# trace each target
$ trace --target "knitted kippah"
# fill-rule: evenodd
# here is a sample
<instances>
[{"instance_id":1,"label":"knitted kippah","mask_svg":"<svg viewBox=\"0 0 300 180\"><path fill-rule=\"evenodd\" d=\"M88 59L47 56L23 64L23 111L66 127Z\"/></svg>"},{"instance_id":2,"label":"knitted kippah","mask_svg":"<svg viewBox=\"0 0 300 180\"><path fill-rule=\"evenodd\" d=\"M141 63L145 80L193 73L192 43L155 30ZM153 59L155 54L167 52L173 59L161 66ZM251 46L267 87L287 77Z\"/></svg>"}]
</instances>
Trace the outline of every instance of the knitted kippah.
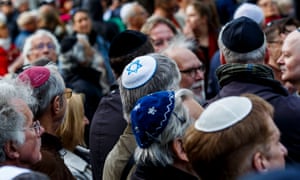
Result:
<instances>
[{"instance_id":1,"label":"knitted kippah","mask_svg":"<svg viewBox=\"0 0 300 180\"><path fill-rule=\"evenodd\" d=\"M135 106L131 112L131 121L134 134L138 145L142 148L146 148L150 146L163 131L167 125L170 117L173 111L175 102L175 96L173 91L161 91L142 97L137 101Z\"/></svg>"}]
</instances>

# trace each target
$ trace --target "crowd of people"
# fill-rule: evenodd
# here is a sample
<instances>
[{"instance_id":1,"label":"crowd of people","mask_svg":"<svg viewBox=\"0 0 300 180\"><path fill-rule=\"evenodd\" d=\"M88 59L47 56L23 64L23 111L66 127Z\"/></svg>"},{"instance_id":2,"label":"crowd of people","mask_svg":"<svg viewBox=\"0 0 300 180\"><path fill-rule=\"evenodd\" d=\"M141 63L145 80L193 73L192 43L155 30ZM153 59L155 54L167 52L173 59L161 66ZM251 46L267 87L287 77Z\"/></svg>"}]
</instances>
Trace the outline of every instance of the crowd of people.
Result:
<instances>
[{"instance_id":1,"label":"crowd of people","mask_svg":"<svg viewBox=\"0 0 300 180\"><path fill-rule=\"evenodd\" d=\"M299 129L300 109L300 35L299 3L291 0L0 0L0 179L107 180L121 180L188 179L193 180L273 179L300 178L300 133Z\"/></svg>"}]
</instances>

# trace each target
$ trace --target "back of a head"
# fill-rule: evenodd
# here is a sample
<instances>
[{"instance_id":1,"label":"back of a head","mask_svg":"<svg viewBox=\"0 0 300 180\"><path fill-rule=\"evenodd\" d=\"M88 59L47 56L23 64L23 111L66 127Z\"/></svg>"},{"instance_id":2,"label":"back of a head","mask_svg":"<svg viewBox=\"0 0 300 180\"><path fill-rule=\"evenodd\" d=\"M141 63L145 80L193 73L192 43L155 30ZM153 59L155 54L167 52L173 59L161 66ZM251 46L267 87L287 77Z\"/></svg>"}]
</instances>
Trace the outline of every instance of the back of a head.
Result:
<instances>
[{"instance_id":1,"label":"back of a head","mask_svg":"<svg viewBox=\"0 0 300 180\"><path fill-rule=\"evenodd\" d=\"M245 2L247 3L242 3L236 10L233 16L233 19L236 19L243 16L247 17L253 20L258 24L261 26L264 24L264 16L263 12L261 8L255 4L249 3Z\"/></svg>"},{"instance_id":2,"label":"back of a head","mask_svg":"<svg viewBox=\"0 0 300 180\"><path fill-rule=\"evenodd\" d=\"M110 64L117 78L121 75L124 68L130 61L136 57L144 55L149 53L153 53L154 49L148 37L144 34L140 32L132 30L125 30L117 35L113 40L110 46L109 53L110 60Z\"/></svg>"},{"instance_id":3,"label":"back of a head","mask_svg":"<svg viewBox=\"0 0 300 180\"><path fill-rule=\"evenodd\" d=\"M131 113L132 128L138 145L138 147L135 152L135 159L137 164L147 166L161 166L172 165L179 158L174 155L172 147L169 143L173 142L176 138L181 138L191 123L190 117L182 102L181 97L175 97L174 91L160 91L145 96L139 99ZM149 113L148 109L152 109L154 113Z\"/></svg>"},{"instance_id":4,"label":"back of a head","mask_svg":"<svg viewBox=\"0 0 300 180\"><path fill-rule=\"evenodd\" d=\"M226 63L263 63L264 61L266 50L266 43L265 36L260 26L254 21L248 17L242 16L227 23L222 29L219 35L218 41L220 52L224 57Z\"/></svg>"},{"instance_id":5,"label":"back of a head","mask_svg":"<svg viewBox=\"0 0 300 180\"><path fill-rule=\"evenodd\" d=\"M64 120L62 124L57 130L56 132L57 136L61 138L63 145L63 147L71 151L75 151L74 150L77 145L84 145L84 129L83 120L85 115L84 114L84 98L83 94L73 93L72 92L72 96L67 101L68 104Z\"/></svg>"},{"instance_id":6,"label":"back of a head","mask_svg":"<svg viewBox=\"0 0 300 180\"><path fill-rule=\"evenodd\" d=\"M176 64L173 60L165 56L156 53L152 53L145 56L141 56L137 57L130 63L125 67L120 79L119 86L120 84L120 92L125 118L128 122L130 119L130 112L137 100L141 97L154 92L164 90L178 89L179 85L179 82L181 78L180 73Z\"/></svg>"},{"instance_id":7,"label":"back of a head","mask_svg":"<svg viewBox=\"0 0 300 180\"><path fill-rule=\"evenodd\" d=\"M258 96L247 94L240 97L234 96L224 98L214 102L207 107L196 122L195 125L189 128L184 138L184 149L185 149L194 169L203 180L210 179L234 179L249 172L254 171L252 158L255 152L260 151L267 154L269 147L269 142L274 132L273 127L270 127L270 123L268 117L273 117L273 109L271 105Z\"/></svg>"},{"instance_id":8,"label":"back of a head","mask_svg":"<svg viewBox=\"0 0 300 180\"><path fill-rule=\"evenodd\" d=\"M64 81L58 71L55 67L51 65L46 65L48 66L33 66L25 70L21 73L17 77L24 82L26 82L30 83L33 88L33 95L37 98L38 104L38 109L34 110L32 110L35 117L36 118L40 117L45 111L52 101L55 96L59 95L63 95L65 87Z\"/></svg>"}]
</instances>

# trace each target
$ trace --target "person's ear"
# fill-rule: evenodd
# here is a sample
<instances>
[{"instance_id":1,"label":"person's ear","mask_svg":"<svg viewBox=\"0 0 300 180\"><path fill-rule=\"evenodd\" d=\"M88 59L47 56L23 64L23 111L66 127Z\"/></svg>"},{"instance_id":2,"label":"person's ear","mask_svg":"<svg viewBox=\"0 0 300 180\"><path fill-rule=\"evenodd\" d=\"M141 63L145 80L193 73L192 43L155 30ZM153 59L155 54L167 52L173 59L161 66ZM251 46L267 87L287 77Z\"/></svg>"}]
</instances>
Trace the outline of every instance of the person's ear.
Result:
<instances>
[{"instance_id":1,"label":"person's ear","mask_svg":"<svg viewBox=\"0 0 300 180\"><path fill-rule=\"evenodd\" d=\"M17 145L12 141L7 141L4 145L4 151L6 156L10 159L18 159L20 156L19 152L17 150Z\"/></svg>"},{"instance_id":2,"label":"person's ear","mask_svg":"<svg viewBox=\"0 0 300 180\"><path fill-rule=\"evenodd\" d=\"M226 64L225 58L222 52L220 52L220 59L221 65Z\"/></svg>"},{"instance_id":3,"label":"person's ear","mask_svg":"<svg viewBox=\"0 0 300 180\"><path fill-rule=\"evenodd\" d=\"M173 140L172 145L173 151L178 158L179 159L183 161L184 161L188 162L188 158L185 151L184 150L182 140L183 139L177 138Z\"/></svg>"},{"instance_id":4,"label":"person's ear","mask_svg":"<svg viewBox=\"0 0 300 180\"><path fill-rule=\"evenodd\" d=\"M267 160L265 156L260 152L256 152L253 157L253 167L256 171L261 172L266 172L267 170Z\"/></svg>"},{"instance_id":5,"label":"person's ear","mask_svg":"<svg viewBox=\"0 0 300 180\"><path fill-rule=\"evenodd\" d=\"M58 114L60 112L61 108L61 97L59 96L55 96L52 103L52 111L54 114Z\"/></svg>"}]
</instances>

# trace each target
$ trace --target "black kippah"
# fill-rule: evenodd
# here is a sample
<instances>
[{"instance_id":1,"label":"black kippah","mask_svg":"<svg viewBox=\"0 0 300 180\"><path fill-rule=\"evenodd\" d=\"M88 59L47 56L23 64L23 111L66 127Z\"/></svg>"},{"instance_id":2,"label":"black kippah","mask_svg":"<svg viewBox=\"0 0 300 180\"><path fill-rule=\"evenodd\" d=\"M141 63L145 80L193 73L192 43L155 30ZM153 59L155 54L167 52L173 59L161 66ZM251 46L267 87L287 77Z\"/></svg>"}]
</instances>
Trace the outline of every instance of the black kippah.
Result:
<instances>
[{"instance_id":1,"label":"black kippah","mask_svg":"<svg viewBox=\"0 0 300 180\"><path fill-rule=\"evenodd\" d=\"M72 36L68 37L67 37L62 40L60 44L61 52L62 53L68 52L69 50L73 48L73 47L76 43L77 42L77 38Z\"/></svg>"},{"instance_id":2,"label":"black kippah","mask_svg":"<svg viewBox=\"0 0 300 180\"><path fill-rule=\"evenodd\" d=\"M144 34L138 31L129 30L125 30L114 37L110 46L109 52L109 56L110 58L114 57L118 57L126 55L133 52L141 46L147 41L147 36Z\"/></svg>"},{"instance_id":3,"label":"black kippah","mask_svg":"<svg viewBox=\"0 0 300 180\"><path fill-rule=\"evenodd\" d=\"M245 53L250 52L261 47L263 45L264 41L264 34L260 26L254 21L247 17L242 16L242 17L233 20L228 24L226 26L222 34L222 41L225 46L229 49L235 52L241 53Z\"/></svg>"}]
</instances>

